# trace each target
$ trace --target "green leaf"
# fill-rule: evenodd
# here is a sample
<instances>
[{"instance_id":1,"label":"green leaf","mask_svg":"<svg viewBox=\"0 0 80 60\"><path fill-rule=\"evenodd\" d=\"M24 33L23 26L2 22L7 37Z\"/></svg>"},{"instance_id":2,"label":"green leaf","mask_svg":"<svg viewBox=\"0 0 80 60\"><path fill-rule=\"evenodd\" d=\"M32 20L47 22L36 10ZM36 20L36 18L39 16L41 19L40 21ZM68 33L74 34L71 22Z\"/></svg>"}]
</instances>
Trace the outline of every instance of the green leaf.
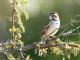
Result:
<instances>
[{"instance_id":1,"label":"green leaf","mask_svg":"<svg viewBox=\"0 0 80 60\"><path fill-rule=\"evenodd\" d=\"M8 60L15 60L15 59L11 53L5 52L3 53L7 56Z\"/></svg>"},{"instance_id":2,"label":"green leaf","mask_svg":"<svg viewBox=\"0 0 80 60\"><path fill-rule=\"evenodd\" d=\"M65 60L65 57L63 57L62 60Z\"/></svg>"},{"instance_id":3,"label":"green leaf","mask_svg":"<svg viewBox=\"0 0 80 60\"><path fill-rule=\"evenodd\" d=\"M70 60L71 57L69 53L67 56L67 58Z\"/></svg>"},{"instance_id":4,"label":"green leaf","mask_svg":"<svg viewBox=\"0 0 80 60\"><path fill-rule=\"evenodd\" d=\"M30 56L29 54L26 58L26 60L34 60L30 58Z\"/></svg>"},{"instance_id":5,"label":"green leaf","mask_svg":"<svg viewBox=\"0 0 80 60\"><path fill-rule=\"evenodd\" d=\"M22 5L23 4L26 4L27 2L27 0L21 0Z\"/></svg>"},{"instance_id":6,"label":"green leaf","mask_svg":"<svg viewBox=\"0 0 80 60\"><path fill-rule=\"evenodd\" d=\"M21 48L24 47L24 42L22 40L18 40L19 44L20 42Z\"/></svg>"},{"instance_id":7,"label":"green leaf","mask_svg":"<svg viewBox=\"0 0 80 60\"><path fill-rule=\"evenodd\" d=\"M16 28L17 33L22 33L22 32L20 28Z\"/></svg>"},{"instance_id":8,"label":"green leaf","mask_svg":"<svg viewBox=\"0 0 80 60\"><path fill-rule=\"evenodd\" d=\"M23 25L23 23L21 19L21 12L19 11L17 11L17 23L20 27L23 33L25 33L25 29Z\"/></svg>"},{"instance_id":9,"label":"green leaf","mask_svg":"<svg viewBox=\"0 0 80 60\"><path fill-rule=\"evenodd\" d=\"M63 54L63 51L58 47L52 47L51 49L52 53L57 54L55 55L59 55Z\"/></svg>"},{"instance_id":10,"label":"green leaf","mask_svg":"<svg viewBox=\"0 0 80 60\"><path fill-rule=\"evenodd\" d=\"M27 21L29 19L29 15L28 12L24 11L23 12L24 16L25 15Z\"/></svg>"},{"instance_id":11,"label":"green leaf","mask_svg":"<svg viewBox=\"0 0 80 60\"><path fill-rule=\"evenodd\" d=\"M20 13L21 13L25 15L27 21L29 19L29 15L27 10L26 7L27 2L26 4L27 0L21 0L21 3L19 0L17 5L16 8Z\"/></svg>"},{"instance_id":12,"label":"green leaf","mask_svg":"<svg viewBox=\"0 0 80 60\"><path fill-rule=\"evenodd\" d=\"M75 57L76 56L79 54L79 53L77 48L73 47L71 50L71 51Z\"/></svg>"}]
</instances>

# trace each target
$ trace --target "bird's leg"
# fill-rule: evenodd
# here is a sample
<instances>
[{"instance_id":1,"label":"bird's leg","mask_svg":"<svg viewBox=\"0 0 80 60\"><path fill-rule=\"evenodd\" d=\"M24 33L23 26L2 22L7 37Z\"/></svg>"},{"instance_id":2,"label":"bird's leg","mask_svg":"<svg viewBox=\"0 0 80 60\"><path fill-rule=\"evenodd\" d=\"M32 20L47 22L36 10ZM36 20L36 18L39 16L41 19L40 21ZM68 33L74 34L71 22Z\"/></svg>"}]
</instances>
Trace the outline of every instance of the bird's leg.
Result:
<instances>
[{"instance_id":1,"label":"bird's leg","mask_svg":"<svg viewBox=\"0 0 80 60\"><path fill-rule=\"evenodd\" d=\"M58 38L55 36L49 36L49 38L47 39L52 40L56 40Z\"/></svg>"}]
</instances>

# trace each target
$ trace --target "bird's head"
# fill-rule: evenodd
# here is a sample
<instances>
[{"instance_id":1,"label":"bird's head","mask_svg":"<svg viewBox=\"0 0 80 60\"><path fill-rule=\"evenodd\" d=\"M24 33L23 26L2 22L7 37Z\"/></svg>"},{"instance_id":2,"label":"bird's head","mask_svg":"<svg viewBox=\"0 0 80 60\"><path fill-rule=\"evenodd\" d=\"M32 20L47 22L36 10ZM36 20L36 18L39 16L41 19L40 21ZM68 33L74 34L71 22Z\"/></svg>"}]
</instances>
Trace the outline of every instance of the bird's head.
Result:
<instances>
[{"instance_id":1,"label":"bird's head","mask_svg":"<svg viewBox=\"0 0 80 60\"><path fill-rule=\"evenodd\" d=\"M58 13L56 12L52 12L51 14L50 12L49 18L50 20L54 20L55 21L60 20L59 17Z\"/></svg>"}]
</instances>

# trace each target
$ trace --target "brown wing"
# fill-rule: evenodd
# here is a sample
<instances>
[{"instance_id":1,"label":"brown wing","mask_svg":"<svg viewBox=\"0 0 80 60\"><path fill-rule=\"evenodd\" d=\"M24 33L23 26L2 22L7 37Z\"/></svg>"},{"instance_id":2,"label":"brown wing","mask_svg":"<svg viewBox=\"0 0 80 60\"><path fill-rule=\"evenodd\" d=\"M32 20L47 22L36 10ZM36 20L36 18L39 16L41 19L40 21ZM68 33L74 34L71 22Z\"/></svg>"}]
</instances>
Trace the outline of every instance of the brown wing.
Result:
<instances>
[{"instance_id":1,"label":"brown wing","mask_svg":"<svg viewBox=\"0 0 80 60\"><path fill-rule=\"evenodd\" d=\"M42 32L41 31L41 36L46 35L47 30L49 29L49 25L45 25L47 26L44 26Z\"/></svg>"}]
</instances>

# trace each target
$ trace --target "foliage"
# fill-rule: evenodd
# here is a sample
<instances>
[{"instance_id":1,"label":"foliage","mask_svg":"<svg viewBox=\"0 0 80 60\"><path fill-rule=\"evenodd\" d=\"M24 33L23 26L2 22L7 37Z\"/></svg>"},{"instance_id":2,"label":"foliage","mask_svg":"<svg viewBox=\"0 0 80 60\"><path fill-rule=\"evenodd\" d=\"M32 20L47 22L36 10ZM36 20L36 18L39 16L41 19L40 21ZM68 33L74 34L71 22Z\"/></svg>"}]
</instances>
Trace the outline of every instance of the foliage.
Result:
<instances>
[{"instance_id":1,"label":"foliage","mask_svg":"<svg viewBox=\"0 0 80 60\"><path fill-rule=\"evenodd\" d=\"M59 34L56 35L56 37L54 36L50 39L45 39L44 42L46 44L41 44L42 41L40 41L36 43L34 43L29 46L24 46L24 42L22 42L21 37L22 39L22 34L25 33L25 28L23 23L22 20L21 16L24 15L27 21L29 19L29 15L26 9L27 0L11 0L10 3L12 7L12 12L10 18L9 16L9 20L11 24L9 31L11 35L10 40L4 43L2 41L0 44L0 52L4 54L5 56L6 54L7 59L10 60L33 60L29 57L31 56L29 55L25 57L25 55L23 51L26 49L28 50L29 49L33 49L33 48L35 49L35 53L38 53L38 56L46 56L48 52L49 49L51 52L51 54L59 55L63 56L63 60L65 60L65 58L66 56L69 60L71 56L72 53L75 57L76 56L79 54L80 50L80 42L74 41L70 41L70 39L71 35L73 38L73 34L76 38L76 35L79 39L80 35L80 26L77 24L80 24L80 21L78 21L72 20L70 23L60 27L59 29L62 29ZM65 27L69 26L68 27L68 28ZM64 40L66 41L63 41Z\"/></svg>"},{"instance_id":2,"label":"foliage","mask_svg":"<svg viewBox=\"0 0 80 60\"><path fill-rule=\"evenodd\" d=\"M11 35L10 35L11 37L9 39L11 39L5 43L1 43L1 45L0 45L0 51L3 51L3 52L7 57L9 60L16 60L17 59L17 60L20 60L21 59L22 60L23 58L25 59L23 55L23 52L22 52L22 47L24 47L24 44L21 39L22 38L22 33L25 33L25 28L22 21L22 18L21 18L22 15L24 15L27 21L29 19L29 16L27 10L26 9L27 0L9 0L12 10L11 16L9 17L9 20L11 24L9 31ZM18 54L15 53L13 54L11 51L15 52L13 50L17 51L15 49L17 49L18 52ZM16 58L15 55L18 55ZM22 55L20 56L20 54ZM3 46L4 45L4 46ZM13 50L12 50L13 49Z\"/></svg>"},{"instance_id":3,"label":"foliage","mask_svg":"<svg viewBox=\"0 0 80 60\"><path fill-rule=\"evenodd\" d=\"M63 60L65 60L66 57L69 59L71 58L71 54L73 54L74 56L77 56L79 54L80 51L80 42L79 41L68 41L72 39L68 37L73 36L74 34L75 38L79 39L80 36L80 26L78 24L80 24L80 21L76 21L76 20L72 21L70 23L67 24L62 26L59 29L63 29L63 30L61 30L61 32L56 37L54 35L53 38L52 38L48 42L42 45L40 41L39 43L36 43L36 45L39 48L37 49L38 50L37 53L39 54L39 56L45 56L45 54L47 54L48 51L47 50L50 49L52 54L55 54L55 55L61 55L63 57ZM73 27L73 28L71 28L71 29L69 28L68 30L65 27L69 26L68 27ZM44 40L45 43L47 40ZM78 37L76 37L76 34ZM65 29L63 29L64 27ZM65 38L63 39L63 38ZM77 25L76 24L77 24ZM70 29L70 30L69 29ZM47 36L48 37L48 36ZM48 46L47 45L48 45ZM47 47L46 46L47 46Z\"/></svg>"}]
</instances>

